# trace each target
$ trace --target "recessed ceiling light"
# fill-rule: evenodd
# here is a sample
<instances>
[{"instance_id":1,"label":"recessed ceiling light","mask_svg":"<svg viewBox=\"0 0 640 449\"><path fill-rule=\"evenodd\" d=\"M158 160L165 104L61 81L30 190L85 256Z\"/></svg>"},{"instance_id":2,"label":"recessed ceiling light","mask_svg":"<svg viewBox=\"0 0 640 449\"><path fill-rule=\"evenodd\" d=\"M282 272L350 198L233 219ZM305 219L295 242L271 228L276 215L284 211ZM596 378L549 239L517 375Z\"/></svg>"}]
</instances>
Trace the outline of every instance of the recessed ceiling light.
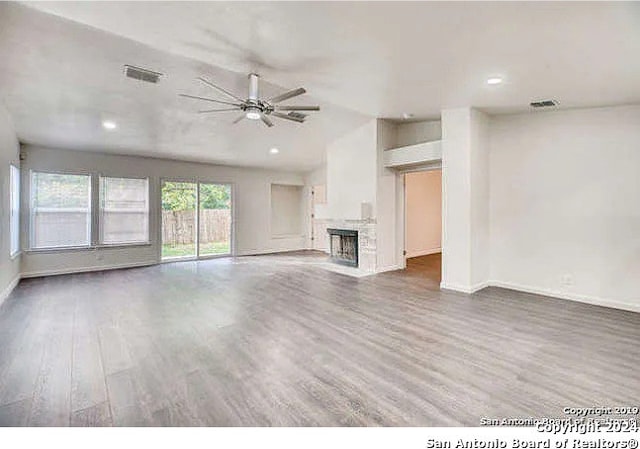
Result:
<instances>
[{"instance_id":1,"label":"recessed ceiling light","mask_svg":"<svg viewBox=\"0 0 640 449\"><path fill-rule=\"evenodd\" d=\"M407 120L408 119L412 118L414 115L410 113L406 113L406 112L402 114L403 119Z\"/></svg>"},{"instance_id":2,"label":"recessed ceiling light","mask_svg":"<svg viewBox=\"0 0 640 449\"><path fill-rule=\"evenodd\" d=\"M112 130L116 128L117 126L115 122L111 121L104 121L103 120L102 125L105 129Z\"/></svg>"},{"instance_id":3,"label":"recessed ceiling light","mask_svg":"<svg viewBox=\"0 0 640 449\"><path fill-rule=\"evenodd\" d=\"M274 147L269 150L270 154L277 154L279 153L279 149Z\"/></svg>"},{"instance_id":4,"label":"recessed ceiling light","mask_svg":"<svg viewBox=\"0 0 640 449\"><path fill-rule=\"evenodd\" d=\"M487 79L487 84L492 85L494 85L502 83L503 79L499 77L492 77Z\"/></svg>"}]
</instances>

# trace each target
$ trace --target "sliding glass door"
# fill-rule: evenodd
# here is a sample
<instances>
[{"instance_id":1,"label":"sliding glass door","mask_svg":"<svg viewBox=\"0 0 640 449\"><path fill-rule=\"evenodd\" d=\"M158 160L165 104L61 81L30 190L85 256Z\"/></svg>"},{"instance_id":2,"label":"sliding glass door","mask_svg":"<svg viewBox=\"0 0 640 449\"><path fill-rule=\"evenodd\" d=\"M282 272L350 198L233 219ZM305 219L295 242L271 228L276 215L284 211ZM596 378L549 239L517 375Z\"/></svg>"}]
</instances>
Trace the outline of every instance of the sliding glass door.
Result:
<instances>
[{"instance_id":1,"label":"sliding glass door","mask_svg":"<svg viewBox=\"0 0 640 449\"><path fill-rule=\"evenodd\" d=\"M175 182L165 181L162 185L162 259L185 258L196 257L197 225L196 211L197 199L197 184L188 182Z\"/></svg>"},{"instance_id":2,"label":"sliding glass door","mask_svg":"<svg viewBox=\"0 0 640 449\"><path fill-rule=\"evenodd\" d=\"M231 231L232 227L231 194L231 186L226 184L164 181L162 185L162 259L197 258L231 254Z\"/></svg>"},{"instance_id":3,"label":"sliding glass door","mask_svg":"<svg viewBox=\"0 0 640 449\"><path fill-rule=\"evenodd\" d=\"M199 183L199 239L198 237L199 256L205 256L231 254L231 190L229 185L205 183Z\"/></svg>"}]
</instances>

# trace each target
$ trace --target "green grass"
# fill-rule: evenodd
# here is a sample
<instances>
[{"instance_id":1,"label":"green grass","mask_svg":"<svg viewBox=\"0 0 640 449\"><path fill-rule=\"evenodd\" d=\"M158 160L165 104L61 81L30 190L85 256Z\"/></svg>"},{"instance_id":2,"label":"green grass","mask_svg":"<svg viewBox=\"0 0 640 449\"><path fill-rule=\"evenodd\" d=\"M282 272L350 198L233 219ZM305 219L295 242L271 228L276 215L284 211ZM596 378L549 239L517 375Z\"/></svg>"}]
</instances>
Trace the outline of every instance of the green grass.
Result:
<instances>
[{"instance_id":1,"label":"green grass","mask_svg":"<svg viewBox=\"0 0 640 449\"><path fill-rule=\"evenodd\" d=\"M195 256L195 244L181 244L177 245L162 245L162 258L175 257ZM208 242L200 245L200 255L203 256L207 255L224 254L230 253L230 249L229 242Z\"/></svg>"}]
</instances>

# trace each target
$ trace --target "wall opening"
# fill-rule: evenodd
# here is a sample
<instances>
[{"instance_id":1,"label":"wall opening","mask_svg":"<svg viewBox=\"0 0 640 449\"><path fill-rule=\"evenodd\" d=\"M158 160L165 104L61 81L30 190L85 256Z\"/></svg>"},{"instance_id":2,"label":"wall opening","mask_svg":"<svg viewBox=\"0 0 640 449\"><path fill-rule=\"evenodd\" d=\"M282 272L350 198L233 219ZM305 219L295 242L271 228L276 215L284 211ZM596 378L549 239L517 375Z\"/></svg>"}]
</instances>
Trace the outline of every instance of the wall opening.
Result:
<instances>
[{"instance_id":1,"label":"wall opening","mask_svg":"<svg viewBox=\"0 0 640 449\"><path fill-rule=\"evenodd\" d=\"M280 238L296 236L300 236L304 234L302 215L305 207L303 192L303 187L298 185L293 185L271 184L271 236L274 238Z\"/></svg>"},{"instance_id":2,"label":"wall opening","mask_svg":"<svg viewBox=\"0 0 640 449\"><path fill-rule=\"evenodd\" d=\"M435 286L439 286L441 279L442 225L442 170L438 169L409 172L404 174L404 234L405 246L404 256L407 270L417 275L433 281Z\"/></svg>"}]
</instances>

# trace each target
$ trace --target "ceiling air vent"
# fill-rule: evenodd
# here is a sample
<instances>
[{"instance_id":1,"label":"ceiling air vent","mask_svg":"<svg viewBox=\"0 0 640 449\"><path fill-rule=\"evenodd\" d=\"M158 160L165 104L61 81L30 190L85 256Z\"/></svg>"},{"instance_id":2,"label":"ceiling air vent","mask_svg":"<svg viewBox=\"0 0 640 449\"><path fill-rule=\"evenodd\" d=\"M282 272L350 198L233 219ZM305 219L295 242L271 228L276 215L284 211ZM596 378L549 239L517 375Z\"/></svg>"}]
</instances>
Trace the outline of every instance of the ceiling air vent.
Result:
<instances>
[{"instance_id":1,"label":"ceiling air vent","mask_svg":"<svg viewBox=\"0 0 640 449\"><path fill-rule=\"evenodd\" d=\"M158 84L160 77L164 74L157 72L129 65L124 65L124 72L127 77L142 81L156 84L157 82Z\"/></svg>"},{"instance_id":2,"label":"ceiling air vent","mask_svg":"<svg viewBox=\"0 0 640 449\"><path fill-rule=\"evenodd\" d=\"M558 106L559 103L555 100L544 100L540 101L535 101L530 103L531 108L543 108L554 107Z\"/></svg>"}]
</instances>

